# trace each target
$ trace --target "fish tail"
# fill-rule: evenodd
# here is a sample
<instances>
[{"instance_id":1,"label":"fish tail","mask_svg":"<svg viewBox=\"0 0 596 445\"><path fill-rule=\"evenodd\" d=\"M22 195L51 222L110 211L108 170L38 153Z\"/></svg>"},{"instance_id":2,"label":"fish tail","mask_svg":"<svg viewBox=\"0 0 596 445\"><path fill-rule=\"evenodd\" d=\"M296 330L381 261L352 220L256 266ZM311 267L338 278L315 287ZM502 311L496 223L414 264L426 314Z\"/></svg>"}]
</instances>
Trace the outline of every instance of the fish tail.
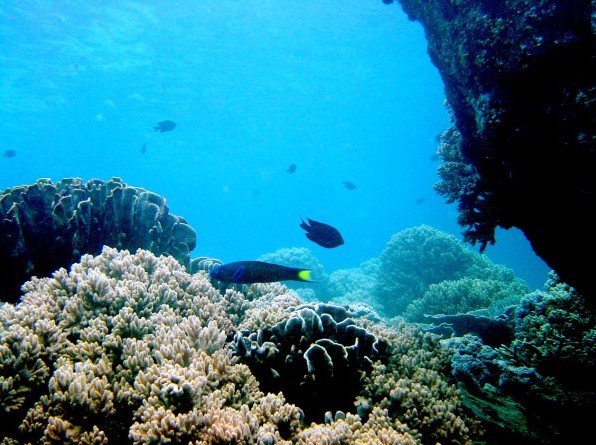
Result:
<instances>
[{"instance_id":1,"label":"fish tail","mask_svg":"<svg viewBox=\"0 0 596 445\"><path fill-rule=\"evenodd\" d=\"M297 278L295 278L299 281L308 282L318 282L311 279L311 270L307 269L301 269L297 271Z\"/></svg>"}]
</instances>

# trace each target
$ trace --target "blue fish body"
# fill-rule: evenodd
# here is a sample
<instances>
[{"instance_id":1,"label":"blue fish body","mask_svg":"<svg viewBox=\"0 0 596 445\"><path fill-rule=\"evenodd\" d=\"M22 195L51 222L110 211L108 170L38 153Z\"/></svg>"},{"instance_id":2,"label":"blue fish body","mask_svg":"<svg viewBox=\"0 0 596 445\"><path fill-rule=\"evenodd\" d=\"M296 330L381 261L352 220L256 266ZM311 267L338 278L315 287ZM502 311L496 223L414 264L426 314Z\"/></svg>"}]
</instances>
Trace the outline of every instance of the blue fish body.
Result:
<instances>
[{"instance_id":1,"label":"blue fish body","mask_svg":"<svg viewBox=\"0 0 596 445\"><path fill-rule=\"evenodd\" d=\"M290 280L294 281L313 282L310 277L310 270L308 269L289 267L276 264L258 261L239 261L221 265L215 268L209 273L210 277L216 280L228 283L238 283L245 284L284 281Z\"/></svg>"}]
</instances>

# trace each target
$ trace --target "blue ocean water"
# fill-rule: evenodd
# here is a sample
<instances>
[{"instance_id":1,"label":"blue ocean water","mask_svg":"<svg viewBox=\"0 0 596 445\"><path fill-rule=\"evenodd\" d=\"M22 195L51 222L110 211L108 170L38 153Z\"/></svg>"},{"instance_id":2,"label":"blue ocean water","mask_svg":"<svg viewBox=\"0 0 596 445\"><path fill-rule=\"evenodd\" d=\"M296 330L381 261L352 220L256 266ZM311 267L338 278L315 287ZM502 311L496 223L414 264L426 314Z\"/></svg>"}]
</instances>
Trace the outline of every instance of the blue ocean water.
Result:
<instances>
[{"instance_id":1,"label":"blue ocean water","mask_svg":"<svg viewBox=\"0 0 596 445\"><path fill-rule=\"evenodd\" d=\"M16 150L16 157L0 158L0 188L29 184L42 177L57 181L63 177L100 178L120 177L129 185L145 188L167 197L171 213L184 217L197 230L198 244L192 256L213 256L225 262L255 258L283 247L308 247L329 271L352 267L379 255L393 233L423 223L460 237L455 205L447 205L431 188L437 180L436 136L450 124L445 107L442 82L428 56L422 26L407 19L398 4L385 5L381 0L323 0L298 2L221 0L181 1L25 1L0 3L0 151ZM486 249L491 260L509 266L532 287L541 288L549 268L534 254L521 232L511 230L498 232L496 246ZM307 240L299 226L301 216L330 223L341 230L346 245L327 250ZM168 119L178 123L173 132L153 132L154 123ZM343 180L356 184L354 191L344 187ZM295 173L286 172L290 164L297 164Z\"/></svg>"}]
</instances>

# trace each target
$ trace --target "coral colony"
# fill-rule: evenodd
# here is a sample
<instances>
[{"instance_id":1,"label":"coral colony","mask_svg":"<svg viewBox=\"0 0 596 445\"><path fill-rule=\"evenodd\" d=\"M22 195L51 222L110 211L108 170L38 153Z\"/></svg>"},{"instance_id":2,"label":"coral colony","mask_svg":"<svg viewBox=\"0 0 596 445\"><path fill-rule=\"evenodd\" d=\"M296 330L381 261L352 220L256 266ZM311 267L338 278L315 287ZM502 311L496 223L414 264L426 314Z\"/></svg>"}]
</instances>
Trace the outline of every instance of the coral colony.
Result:
<instances>
[{"instance_id":1,"label":"coral colony","mask_svg":"<svg viewBox=\"0 0 596 445\"><path fill-rule=\"evenodd\" d=\"M424 26L431 59L441 73L453 126L440 136L438 193L457 205L465 240L482 248L493 243L496 227L522 229L537 254L554 270L542 290L532 291L507 268L494 265L455 238L424 225L395 233L381 253L358 267L328 273L308 249L282 249L260 259L311 269L319 283L277 283L229 284L212 282L208 274L222 263L215 258L191 257L197 234L183 218L170 214L165 198L119 180L44 179L3 191L0 201L0 444L83 444L306 445L315 444L434 445L478 443L548 445L579 442L592 435L596 363L593 263L577 253L577 246L594 251L594 105L593 1L512 0L499 2L442 0L399 0L407 15ZM162 120L154 130L172 131L176 123Z\"/></svg>"}]
</instances>

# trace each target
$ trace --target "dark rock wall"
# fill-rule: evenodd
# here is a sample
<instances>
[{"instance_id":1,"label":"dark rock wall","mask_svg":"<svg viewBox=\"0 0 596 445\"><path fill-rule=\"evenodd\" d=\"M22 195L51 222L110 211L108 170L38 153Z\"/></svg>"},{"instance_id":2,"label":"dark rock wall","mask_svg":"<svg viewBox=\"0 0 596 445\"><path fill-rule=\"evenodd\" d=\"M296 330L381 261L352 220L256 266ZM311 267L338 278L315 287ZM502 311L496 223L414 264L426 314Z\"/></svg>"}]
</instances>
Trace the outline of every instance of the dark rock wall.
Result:
<instances>
[{"instance_id":1,"label":"dark rock wall","mask_svg":"<svg viewBox=\"0 0 596 445\"><path fill-rule=\"evenodd\" d=\"M567 282L586 296L594 298L593 261L585 261L583 253L591 257L595 248L594 188L595 184L596 73L594 59L595 2L587 0L559 1L533 0L477 1L453 0L399 0L409 18L423 23L428 41L428 50L444 81L446 96L460 137L458 141L461 159L469 168L463 169L455 163L444 166L442 177L447 184L438 185L450 201L457 201L466 240L484 247L494 241L494 229L517 227L523 231L537 254ZM456 182L448 169L457 167L468 175L465 181Z\"/></svg>"}]
</instances>

